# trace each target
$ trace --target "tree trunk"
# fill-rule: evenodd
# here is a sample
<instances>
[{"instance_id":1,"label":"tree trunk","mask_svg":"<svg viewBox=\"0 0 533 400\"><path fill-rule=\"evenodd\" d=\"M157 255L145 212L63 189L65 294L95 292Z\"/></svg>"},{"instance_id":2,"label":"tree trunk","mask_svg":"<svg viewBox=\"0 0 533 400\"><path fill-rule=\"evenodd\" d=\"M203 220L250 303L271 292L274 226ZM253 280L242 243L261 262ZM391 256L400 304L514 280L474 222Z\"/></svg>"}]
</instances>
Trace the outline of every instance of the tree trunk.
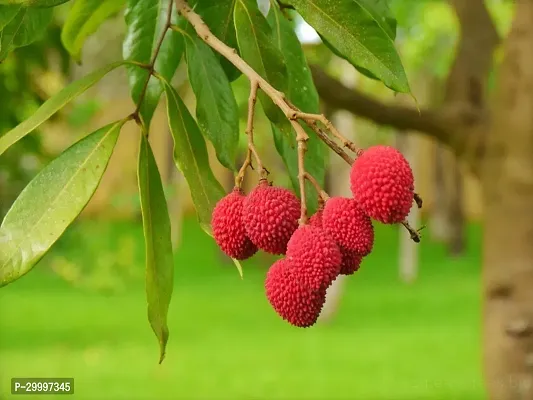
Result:
<instances>
[{"instance_id":1,"label":"tree trunk","mask_svg":"<svg viewBox=\"0 0 533 400\"><path fill-rule=\"evenodd\" d=\"M485 300L484 309L484 345L486 381L491 400L533 400L533 50L533 0L517 1L515 20L506 42L506 56L500 71L499 92L496 99L490 136L487 146L483 168L483 183L486 208L486 219L483 251Z\"/></svg>"},{"instance_id":2,"label":"tree trunk","mask_svg":"<svg viewBox=\"0 0 533 400\"><path fill-rule=\"evenodd\" d=\"M463 177L462 175L459 161L454 154L451 164L452 191L449 197L449 202L447 210L450 230L447 242L448 250L448 254L452 256L459 256L463 254L466 247L465 222L465 218L463 192Z\"/></svg>"}]
</instances>

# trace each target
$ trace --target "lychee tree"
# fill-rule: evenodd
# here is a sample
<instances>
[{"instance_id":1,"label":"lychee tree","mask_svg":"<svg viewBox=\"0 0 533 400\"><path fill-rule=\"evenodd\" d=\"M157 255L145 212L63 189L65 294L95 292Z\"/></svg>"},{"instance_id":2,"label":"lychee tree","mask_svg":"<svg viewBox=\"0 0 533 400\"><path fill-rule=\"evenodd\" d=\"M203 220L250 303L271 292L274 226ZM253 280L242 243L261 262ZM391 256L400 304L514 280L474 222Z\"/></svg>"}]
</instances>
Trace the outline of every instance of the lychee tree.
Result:
<instances>
[{"instance_id":1,"label":"lychee tree","mask_svg":"<svg viewBox=\"0 0 533 400\"><path fill-rule=\"evenodd\" d=\"M125 123L136 123L139 129L138 179L146 252L146 286L149 322L160 343L160 363L164 357L168 339L167 314L173 287L173 259L169 216L159 171L149 142L150 122L164 92L176 166L186 178L201 226L235 262L242 274L239 261L253 256L259 250L284 256L270 268L265 281L266 296L277 314L292 324L303 328L314 324L325 300L326 289L339 274L350 275L356 272L374 244L373 220L388 224L403 224L415 242L420 242L419 232L404 220L413 204L421 208L422 200L415 192L412 170L400 152L384 145L362 150L345 137L318 109L318 95L302 49L289 18L296 12L315 28L332 52L343 57L362 73L381 82L395 92L411 93L408 82L394 43L397 24L385 2L369 0L297 0L275 1L239 0L74 0L62 30L62 43L76 61L80 61L84 41L104 20L123 9L127 28L123 49L123 58L72 83L44 103L33 115L0 137L0 155L113 70L123 67L127 69L134 107L128 115L93 132L71 146L49 164L23 189L0 225L0 287L16 281L34 267L88 203L99 184ZM14 49L35 41L46 30L55 6L70 2L66 0L0 0L0 61ZM295 191L274 186L254 142L254 117L258 99L270 124L276 148L283 159ZM350 180L352 198L330 198L323 188L327 147L352 166ZM239 116L231 82L244 74L250 85L246 131L247 149L243 165L236 165L239 131ZM190 84L197 98L194 117L170 82L180 62L186 63ZM213 144L219 162L235 173L235 188L226 195L209 166L206 139ZM258 186L246 195L241 188L244 176L249 173L257 174Z\"/></svg>"}]
</instances>

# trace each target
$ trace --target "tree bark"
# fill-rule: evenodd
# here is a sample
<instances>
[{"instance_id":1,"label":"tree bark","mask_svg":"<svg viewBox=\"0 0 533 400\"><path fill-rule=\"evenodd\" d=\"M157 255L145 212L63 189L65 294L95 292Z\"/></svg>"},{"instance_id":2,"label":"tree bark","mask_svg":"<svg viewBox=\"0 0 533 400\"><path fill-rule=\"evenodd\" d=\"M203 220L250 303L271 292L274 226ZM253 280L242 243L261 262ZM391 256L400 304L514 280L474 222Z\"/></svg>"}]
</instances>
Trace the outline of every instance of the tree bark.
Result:
<instances>
[{"instance_id":1,"label":"tree bark","mask_svg":"<svg viewBox=\"0 0 533 400\"><path fill-rule=\"evenodd\" d=\"M483 168L484 199L486 207L486 219L483 246L483 268L485 293L484 316L484 345L486 381L491 400L533 400L533 50L533 0L517 1L515 19L505 45L505 58L500 71L498 92L495 103L492 128L488 139L486 156Z\"/></svg>"},{"instance_id":2,"label":"tree bark","mask_svg":"<svg viewBox=\"0 0 533 400\"><path fill-rule=\"evenodd\" d=\"M463 177L461 171L460 162L454 155L451 164L451 176L453 185L451 193L449 197L448 211L448 215L450 230L450 235L447 242L448 250L448 254L452 256L459 256L463 254L466 247L466 234L465 236L466 225L464 208L463 189Z\"/></svg>"}]
</instances>

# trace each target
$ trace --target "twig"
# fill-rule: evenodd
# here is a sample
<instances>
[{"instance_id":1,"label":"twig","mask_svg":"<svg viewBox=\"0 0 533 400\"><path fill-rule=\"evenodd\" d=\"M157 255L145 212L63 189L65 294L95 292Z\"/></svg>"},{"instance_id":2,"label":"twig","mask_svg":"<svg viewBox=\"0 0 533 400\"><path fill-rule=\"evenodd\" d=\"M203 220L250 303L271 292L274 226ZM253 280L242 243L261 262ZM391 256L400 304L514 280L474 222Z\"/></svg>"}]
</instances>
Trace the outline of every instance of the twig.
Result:
<instances>
[{"instance_id":1,"label":"twig","mask_svg":"<svg viewBox=\"0 0 533 400\"><path fill-rule=\"evenodd\" d=\"M296 138L298 145L298 177L300 189L301 211L300 219L298 224L302 225L306 224L308 220L307 215L306 193L305 188L305 184L306 174L304 161L305 159L305 153L307 149L306 143L309 137L303 128L298 122L291 120L291 123L296 133Z\"/></svg>"},{"instance_id":2,"label":"twig","mask_svg":"<svg viewBox=\"0 0 533 400\"><path fill-rule=\"evenodd\" d=\"M337 138L343 145L345 147L357 154L359 154L361 150L355 146L355 144L342 135L326 117L322 114L308 114L310 113L297 112L296 118L304 120L307 124L312 121L316 122L316 121L320 122L325 126L327 130L331 132L333 136Z\"/></svg>"},{"instance_id":3,"label":"twig","mask_svg":"<svg viewBox=\"0 0 533 400\"><path fill-rule=\"evenodd\" d=\"M252 82L256 82L257 86L276 104L290 121L297 134L298 148L298 155L299 179L301 198L301 211L300 224L307 223L307 211L305 199L305 176L304 158L308 137L303 128L297 120L301 120L309 126L317 135L323 141L349 164L353 164L353 159L322 131L316 122L321 122L332 135L341 141L343 145L358 155L362 152L354 144L342 135L324 115L304 113L292 104L283 93L272 86L238 55L237 50L228 46L216 37L198 14L191 9L186 0L175 0L177 10L193 27L200 38L214 50L223 56L229 61ZM410 227L405 220L403 224L411 235L412 239L416 242L420 242L420 236L417 231Z\"/></svg>"},{"instance_id":4,"label":"twig","mask_svg":"<svg viewBox=\"0 0 533 400\"><path fill-rule=\"evenodd\" d=\"M414 193L414 199L416 203L418 208L421 209L423 204L423 201L420 195L416 193Z\"/></svg>"},{"instance_id":5,"label":"twig","mask_svg":"<svg viewBox=\"0 0 533 400\"><path fill-rule=\"evenodd\" d=\"M254 121L255 107L257 98L258 84L256 81L250 81L250 93L248 103L248 112L246 132L248 139L247 153L246 158L235 180L235 185L240 188L244 179L246 168L251 165L252 153L257 163L257 171L260 175L261 179L266 179L268 172L264 167L254 144L253 132L254 128Z\"/></svg>"},{"instance_id":6,"label":"twig","mask_svg":"<svg viewBox=\"0 0 533 400\"><path fill-rule=\"evenodd\" d=\"M171 26L172 13L173 3L169 2L167 10L165 25L162 33L157 42L150 64L146 65L143 64L141 67L148 70L149 73L145 81L138 100L136 108L133 114L136 115L135 120L138 124L145 124L139 116L139 112L143 101L146 94L150 79L154 74L154 66L159 53L167 31Z\"/></svg>"},{"instance_id":7,"label":"twig","mask_svg":"<svg viewBox=\"0 0 533 400\"><path fill-rule=\"evenodd\" d=\"M323 142L342 158L350 165L352 165L354 161L349 155L320 128L316 122L306 121L307 125L312 129Z\"/></svg>"},{"instance_id":8,"label":"twig","mask_svg":"<svg viewBox=\"0 0 533 400\"><path fill-rule=\"evenodd\" d=\"M424 226L423 226L417 230L411 227L407 220L404 221L400 223L406 228L410 235L410 237L414 242L419 243L421 238L420 233L420 231L424 229L426 227Z\"/></svg>"},{"instance_id":9,"label":"twig","mask_svg":"<svg viewBox=\"0 0 533 400\"><path fill-rule=\"evenodd\" d=\"M319 200L322 200L323 203L329 199L329 195L323 190L318 182L312 175L307 172L305 172L305 179L306 179L310 182L317 192L319 196Z\"/></svg>"}]
</instances>

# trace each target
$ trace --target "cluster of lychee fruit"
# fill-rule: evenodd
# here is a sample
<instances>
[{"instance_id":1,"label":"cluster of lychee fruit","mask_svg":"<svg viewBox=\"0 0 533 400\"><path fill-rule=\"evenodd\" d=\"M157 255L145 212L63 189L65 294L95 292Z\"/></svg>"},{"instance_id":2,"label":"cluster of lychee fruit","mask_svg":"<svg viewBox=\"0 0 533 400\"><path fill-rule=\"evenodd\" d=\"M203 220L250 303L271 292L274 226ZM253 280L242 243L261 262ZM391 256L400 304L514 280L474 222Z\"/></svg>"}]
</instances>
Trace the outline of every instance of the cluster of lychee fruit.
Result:
<instances>
[{"instance_id":1,"label":"cluster of lychee fruit","mask_svg":"<svg viewBox=\"0 0 533 400\"><path fill-rule=\"evenodd\" d=\"M241 189L236 188L217 203L212 216L212 226L214 238L222 251L234 259L243 260L251 257L260 249L271 254L285 256L274 263L267 272L265 284L266 296L271 305L280 316L294 326L309 327L315 323L325 302L326 290L339 274L350 275L359 270L363 258L372 252L374 241L373 219L385 224L399 223L405 220L411 208L414 198L414 179L410 165L400 152L392 147L379 145L363 150L353 164L350 175L352 198L336 197L327 198L305 224L299 224L300 212L300 200L289 190L273 186L265 179L261 179L257 187L246 196Z\"/></svg>"}]
</instances>

